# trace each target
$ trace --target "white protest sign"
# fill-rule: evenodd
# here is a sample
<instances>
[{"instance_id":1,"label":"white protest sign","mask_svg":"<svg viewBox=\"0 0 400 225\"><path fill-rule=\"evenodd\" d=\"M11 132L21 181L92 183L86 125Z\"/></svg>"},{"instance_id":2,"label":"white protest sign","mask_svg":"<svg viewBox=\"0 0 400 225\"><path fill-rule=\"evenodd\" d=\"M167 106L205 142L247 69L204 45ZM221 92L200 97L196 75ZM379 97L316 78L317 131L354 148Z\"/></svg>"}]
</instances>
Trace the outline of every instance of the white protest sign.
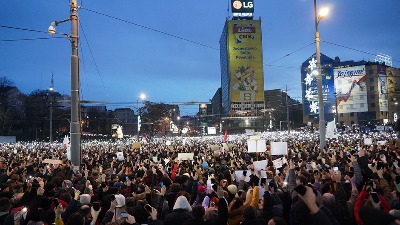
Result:
<instances>
[{"instance_id":1,"label":"white protest sign","mask_svg":"<svg viewBox=\"0 0 400 225\"><path fill-rule=\"evenodd\" d=\"M257 143L257 152L265 152L266 150L267 145L266 144L266 140L258 140Z\"/></svg>"},{"instance_id":2,"label":"white protest sign","mask_svg":"<svg viewBox=\"0 0 400 225\"><path fill-rule=\"evenodd\" d=\"M254 161L253 163L254 167L254 171L257 172L257 171L266 170L266 167L268 163L268 160L262 160L260 161Z\"/></svg>"},{"instance_id":3,"label":"white protest sign","mask_svg":"<svg viewBox=\"0 0 400 225\"><path fill-rule=\"evenodd\" d=\"M247 140L248 150L249 153L253 152L257 152L257 141L255 140Z\"/></svg>"},{"instance_id":4,"label":"white protest sign","mask_svg":"<svg viewBox=\"0 0 400 225\"><path fill-rule=\"evenodd\" d=\"M194 154L195 153L178 153L178 155L177 159L182 160L193 160Z\"/></svg>"},{"instance_id":5,"label":"white protest sign","mask_svg":"<svg viewBox=\"0 0 400 225\"><path fill-rule=\"evenodd\" d=\"M236 182L238 182L239 183L244 170L237 170L236 172L235 170L235 174ZM245 178L245 182L249 182L250 180L251 171L249 170L247 170L247 173Z\"/></svg>"},{"instance_id":6,"label":"white protest sign","mask_svg":"<svg viewBox=\"0 0 400 225\"><path fill-rule=\"evenodd\" d=\"M282 159L277 159L272 161L274 166L276 169L281 168L283 164Z\"/></svg>"},{"instance_id":7,"label":"white protest sign","mask_svg":"<svg viewBox=\"0 0 400 225\"><path fill-rule=\"evenodd\" d=\"M118 152L116 153L118 161L124 161L124 157L123 152Z\"/></svg>"},{"instance_id":8,"label":"white protest sign","mask_svg":"<svg viewBox=\"0 0 400 225\"><path fill-rule=\"evenodd\" d=\"M158 162L158 157L152 157L153 162L156 163Z\"/></svg>"},{"instance_id":9,"label":"white protest sign","mask_svg":"<svg viewBox=\"0 0 400 225\"><path fill-rule=\"evenodd\" d=\"M266 140L255 140L251 139L247 141L248 147L248 151L249 153L254 152L265 152L266 150Z\"/></svg>"},{"instance_id":10,"label":"white protest sign","mask_svg":"<svg viewBox=\"0 0 400 225\"><path fill-rule=\"evenodd\" d=\"M252 140L260 140L260 136L258 135L252 135L254 136L250 136L249 139Z\"/></svg>"},{"instance_id":11,"label":"white protest sign","mask_svg":"<svg viewBox=\"0 0 400 225\"><path fill-rule=\"evenodd\" d=\"M364 145L372 145L373 144L372 139L373 138L364 138Z\"/></svg>"},{"instance_id":12,"label":"white protest sign","mask_svg":"<svg viewBox=\"0 0 400 225\"><path fill-rule=\"evenodd\" d=\"M386 141L377 141L377 144L380 145L386 145Z\"/></svg>"},{"instance_id":13,"label":"white protest sign","mask_svg":"<svg viewBox=\"0 0 400 225\"><path fill-rule=\"evenodd\" d=\"M46 160L43 160L43 163L53 164L54 165L61 164L64 162L61 160L48 159L44 159Z\"/></svg>"},{"instance_id":14,"label":"white protest sign","mask_svg":"<svg viewBox=\"0 0 400 225\"><path fill-rule=\"evenodd\" d=\"M164 158L164 163L167 164L171 161L167 158L165 160Z\"/></svg>"},{"instance_id":15,"label":"white protest sign","mask_svg":"<svg viewBox=\"0 0 400 225\"><path fill-rule=\"evenodd\" d=\"M172 145L171 144L171 143L168 139L166 142L167 147L168 146Z\"/></svg>"},{"instance_id":16,"label":"white protest sign","mask_svg":"<svg viewBox=\"0 0 400 225\"><path fill-rule=\"evenodd\" d=\"M287 142L271 142L271 155L287 155Z\"/></svg>"}]
</instances>

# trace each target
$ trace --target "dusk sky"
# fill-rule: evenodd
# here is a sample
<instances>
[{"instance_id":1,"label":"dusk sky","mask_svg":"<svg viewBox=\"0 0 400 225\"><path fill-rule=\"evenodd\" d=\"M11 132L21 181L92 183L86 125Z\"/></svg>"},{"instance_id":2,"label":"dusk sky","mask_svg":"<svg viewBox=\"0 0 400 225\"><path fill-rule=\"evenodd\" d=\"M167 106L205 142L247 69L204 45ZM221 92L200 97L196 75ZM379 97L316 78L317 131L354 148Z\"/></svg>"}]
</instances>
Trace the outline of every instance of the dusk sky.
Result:
<instances>
[{"instance_id":1,"label":"dusk sky","mask_svg":"<svg viewBox=\"0 0 400 225\"><path fill-rule=\"evenodd\" d=\"M79 51L81 62L80 67L81 99L108 102L107 108L128 107L135 108L141 92L145 93L149 101L166 103L196 101L209 101L220 86L219 40L226 20L231 14L227 9L231 0L172 0L168 1L154 0L115 0L111 1L99 0L93 1L77 0L82 7L78 12L80 20L80 40ZM13 0L3 2L0 12L0 77L8 77L23 93L28 94L37 89L49 89L52 73L54 73L54 90L70 96L70 62L71 48L69 40L58 34L52 38L46 33L51 21L68 19L69 13L69 0ZM400 0L321 0L317 1L318 7L330 6L330 15L320 22L319 28L321 39L321 53L333 58L338 55L341 60L374 60L376 53L384 53L392 57L394 67L400 68ZM289 95L301 101L300 65L315 52L314 37L315 30L313 0L254 0L255 19L262 18L262 34L265 89L289 89ZM197 105L181 107L181 115L193 115L198 109ZM56 27L58 33L71 33L71 23L68 21ZM35 32L4 27L23 28L42 32ZM114 104L123 102L134 102L135 104Z\"/></svg>"}]
</instances>

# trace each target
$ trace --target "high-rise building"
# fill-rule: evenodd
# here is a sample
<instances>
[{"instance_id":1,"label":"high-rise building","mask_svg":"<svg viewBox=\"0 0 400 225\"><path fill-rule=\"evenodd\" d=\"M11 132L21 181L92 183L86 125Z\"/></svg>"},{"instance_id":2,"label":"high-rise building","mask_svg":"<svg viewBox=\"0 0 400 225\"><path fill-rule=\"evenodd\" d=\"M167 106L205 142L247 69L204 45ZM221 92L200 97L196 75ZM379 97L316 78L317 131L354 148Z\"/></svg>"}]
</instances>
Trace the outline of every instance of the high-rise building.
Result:
<instances>
[{"instance_id":1,"label":"high-rise building","mask_svg":"<svg viewBox=\"0 0 400 225\"><path fill-rule=\"evenodd\" d=\"M264 117L265 113L264 92L264 76L263 65L262 42L261 20L252 20L254 9L253 1L232 1L233 20L226 20L225 25L220 40L221 85L222 113L222 129L237 130L251 129L260 130L264 130Z\"/></svg>"}]
</instances>

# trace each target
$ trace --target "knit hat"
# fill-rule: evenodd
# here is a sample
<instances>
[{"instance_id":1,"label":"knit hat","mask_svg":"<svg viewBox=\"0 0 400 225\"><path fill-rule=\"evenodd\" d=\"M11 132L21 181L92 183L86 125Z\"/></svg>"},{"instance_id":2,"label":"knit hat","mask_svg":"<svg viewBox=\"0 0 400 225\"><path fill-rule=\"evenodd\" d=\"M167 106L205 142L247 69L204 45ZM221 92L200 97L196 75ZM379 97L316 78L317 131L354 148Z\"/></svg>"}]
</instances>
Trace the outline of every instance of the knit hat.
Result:
<instances>
[{"instance_id":1,"label":"knit hat","mask_svg":"<svg viewBox=\"0 0 400 225\"><path fill-rule=\"evenodd\" d=\"M63 190L72 188L73 185L71 181L69 180L64 180L62 184L62 188Z\"/></svg>"},{"instance_id":2,"label":"knit hat","mask_svg":"<svg viewBox=\"0 0 400 225\"><path fill-rule=\"evenodd\" d=\"M115 206L119 208L119 207L123 207L125 204L125 198L124 196L120 194L116 194L115 197L117 205Z\"/></svg>"},{"instance_id":3,"label":"knit hat","mask_svg":"<svg viewBox=\"0 0 400 225\"><path fill-rule=\"evenodd\" d=\"M90 204L91 198L92 197L88 194L83 194L81 195L80 196L80 202L82 205L86 205Z\"/></svg>"},{"instance_id":4,"label":"knit hat","mask_svg":"<svg viewBox=\"0 0 400 225\"><path fill-rule=\"evenodd\" d=\"M205 193L206 191L206 190L205 186L200 185L199 187L198 185L197 192L198 193Z\"/></svg>"},{"instance_id":5,"label":"knit hat","mask_svg":"<svg viewBox=\"0 0 400 225\"><path fill-rule=\"evenodd\" d=\"M236 185L231 184L231 186L230 184L227 188L230 194L235 195L237 193L238 189Z\"/></svg>"}]
</instances>

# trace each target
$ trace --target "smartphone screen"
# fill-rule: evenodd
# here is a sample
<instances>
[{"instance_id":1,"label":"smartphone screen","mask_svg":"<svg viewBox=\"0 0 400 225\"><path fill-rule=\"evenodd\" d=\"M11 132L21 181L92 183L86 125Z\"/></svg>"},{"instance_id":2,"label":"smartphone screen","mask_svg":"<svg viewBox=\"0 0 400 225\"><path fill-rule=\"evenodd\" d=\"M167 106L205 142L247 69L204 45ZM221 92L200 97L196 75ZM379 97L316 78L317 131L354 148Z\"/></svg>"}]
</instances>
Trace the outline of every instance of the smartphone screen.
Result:
<instances>
[{"instance_id":1,"label":"smartphone screen","mask_svg":"<svg viewBox=\"0 0 400 225\"><path fill-rule=\"evenodd\" d=\"M127 212L123 211L121 211L120 214L123 218L127 218Z\"/></svg>"},{"instance_id":2,"label":"smartphone screen","mask_svg":"<svg viewBox=\"0 0 400 225\"><path fill-rule=\"evenodd\" d=\"M377 193L375 192L371 192L371 194L372 198L375 203L379 203L380 199L379 201L379 197Z\"/></svg>"},{"instance_id":3,"label":"smartphone screen","mask_svg":"<svg viewBox=\"0 0 400 225\"><path fill-rule=\"evenodd\" d=\"M295 187L294 190L302 196L304 196L306 192L306 190L305 186L301 185L299 185Z\"/></svg>"},{"instance_id":4,"label":"smartphone screen","mask_svg":"<svg viewBox=\"0 0 400 225\"><path fill-rule=\"evenodd\" d=\"M266 185L266 179L268 178L263 177L262 179L261 177L261 181L260 185L263 186L265 183Z\"/></svg>"},{"instance_id":5,"label":"smartphone screen","mask_svg":"<svg viewBox=\"0 0 400 225\"><path fill-rule=\"evenodd\" d=\"M145 208L148 212L151 212L152 211L152 207L148 204L147 205L146 203Z\"/></svg>"},{"instance_id":6,"label":"smartphone screen","mask_svg":"<svg viewBox=\"0 0 400 225\"><path fill-rule=\"evenodd\" d=\"M333 167L334 172L335 171L338 171L338 167Z\"/></svg>"}]
</instances>

